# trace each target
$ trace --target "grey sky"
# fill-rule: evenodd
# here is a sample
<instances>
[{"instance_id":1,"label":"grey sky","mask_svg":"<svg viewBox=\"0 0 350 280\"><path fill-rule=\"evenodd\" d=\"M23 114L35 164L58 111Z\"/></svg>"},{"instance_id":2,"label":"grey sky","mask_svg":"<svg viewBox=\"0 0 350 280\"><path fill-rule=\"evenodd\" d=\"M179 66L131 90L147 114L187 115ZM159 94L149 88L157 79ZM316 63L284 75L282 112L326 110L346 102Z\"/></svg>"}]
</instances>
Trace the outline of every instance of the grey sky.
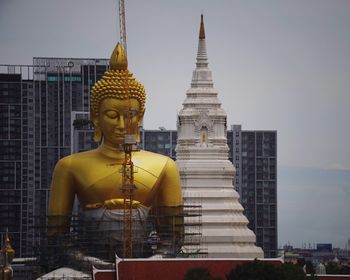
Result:
<instances>
[{"instance_id":1,"label":"grey sky","mask_svg":"<svg viewBox=\"0 0 350 280\"><path fill-rule=\"evenodd\" d=\"M145 86L148 93L145 127L152 128L163 126L170 129L176 127L176 111L180 109L190 83L192 71L195 67L200 13L204 13L209 63L222 104L228 115L228 124L242 124L244 129L272 129L278 131L278 159L281 166L311 167L326 170L350 170L350 131L349 127L350 115L350 35L350 0L295 0L291 1L271 0L264 1L228 0L215 1L211 0L126 0L129 68ZM119 36L117 0L0 0L0 64L31 64L33 56L108 58ZM294 227L301 227L302 223L293 212L293 203L280 203L279 209L283 208L279 217L281 227L280 244L289 239L289 219L295 222ZM281 199L291 190L306 189L318 180L297 185L282 180L289 176L279 179L279 190ZM343 246L346 238L350 238L350 225L341 231L335 240L305 240L305 242L317 242L334 241ZM321 201L315 201L315 206L321 213L328 196L320 196ZM298 191L290 198L301 207L305 207ZM350 195L348 190L343 196L349 201ZM350 214L350 207L345 205L345 212ZM335 174L332 178L336 181L340 178ZM340 211L334 207L333 215ZM343 187L349 190L350 182Z\"/></svg>"}]
</instances>

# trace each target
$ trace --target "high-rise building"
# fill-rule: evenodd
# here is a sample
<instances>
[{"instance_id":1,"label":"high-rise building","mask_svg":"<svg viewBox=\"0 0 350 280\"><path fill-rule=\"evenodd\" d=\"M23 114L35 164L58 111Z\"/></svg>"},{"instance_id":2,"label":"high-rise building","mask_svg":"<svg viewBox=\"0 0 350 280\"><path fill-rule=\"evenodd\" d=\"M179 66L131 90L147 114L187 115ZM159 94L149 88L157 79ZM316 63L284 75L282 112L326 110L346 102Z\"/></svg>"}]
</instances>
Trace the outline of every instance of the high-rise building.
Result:
<instances>
[{"instance_id":1,"label":"high-rise building","mask_svg":"<svg viewBox=\"0 0 350 280\"><path fill-rule=\"evenodd\" d=\"M30 212L33 206L33 195L31 190L33 189L33 182L28 182L28 177L33 181L34 171L31 165L33 149L29 149L29 145L33 144L33 129L29 127L28 123L33 118L32 107L28 108L28 100L33 100L33 84L31 80L18 74L9 71L6 75L0 73L0 223L1 243L4 239L4 235L7 227L10 233L10 236L13 240L12 244L17 254L22 252L23 248L27 242L29 231L27 224L30 220Z\"/></svg>"},{"instance_id":2,"label":"high-rise building","mask_svg":"<svg viewBox=\"0 0 350 280\"><path fill-rule=\"evenodd\" d=\"M249 228L253 230L257 237L257 245L262 247L266 257L277 257L277 131L256 131L242 130L240 125L233 125L231 131L228 131L228 138L231 143L230 156L231 160L236 168L235 187L240 195L240 200L245 210L244 212L249 221Z\"/></svg>"},{"instance_id":3,"label":"high-rise building","mask_svg":"<svg viewBox=\"0 0 350 280\"><path fill-rule=\"evenodd\" d=\"M43 58L33 58L33 65L0 65L0 199L0 234L4 233L8 227L10 236L13 241L13 246L18 257L31 256L34 248L40 241L40 232L37 227L43 226L39 217L45 216L48 202L48 195L53 169L59 159L71 153L72 126L71 117L72 111L89 112L89 95L91 85L102 76L108 66L108 60L98 59Z\"/></svg>"},{"instance_id":4,"label":"high-rise building","mask_svg":"<svg viewBox=\"0 0 350 280\"><path fill-rule=\"evenodd\" d=\"M167 130L161 126L158 130L141 130L141 140L140 147L145 150L166 155L170 157L174 160L176 160L176 152L175 150L177 142L177 130Z\"/></svg>"}]
</instances>

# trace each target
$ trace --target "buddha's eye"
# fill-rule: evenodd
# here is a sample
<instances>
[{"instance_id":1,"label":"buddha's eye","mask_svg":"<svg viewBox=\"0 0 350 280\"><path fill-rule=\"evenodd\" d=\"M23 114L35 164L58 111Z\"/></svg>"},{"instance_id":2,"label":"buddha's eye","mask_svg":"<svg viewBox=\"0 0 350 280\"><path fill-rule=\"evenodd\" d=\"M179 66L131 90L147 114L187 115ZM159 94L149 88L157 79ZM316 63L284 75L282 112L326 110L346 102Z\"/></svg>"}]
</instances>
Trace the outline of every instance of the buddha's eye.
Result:
<instances>
[{"instance_id":1,"label":"buddha's eye","mask_svg":"<svg viewBox=\"0 0 350 280\"><path fill-rule=\"evenodd\" d=\"M108 110L110 111L105 112L105 115L112 119L118 118L119 117L119 113L113 110Z\"/></svg>"}]
</instances>

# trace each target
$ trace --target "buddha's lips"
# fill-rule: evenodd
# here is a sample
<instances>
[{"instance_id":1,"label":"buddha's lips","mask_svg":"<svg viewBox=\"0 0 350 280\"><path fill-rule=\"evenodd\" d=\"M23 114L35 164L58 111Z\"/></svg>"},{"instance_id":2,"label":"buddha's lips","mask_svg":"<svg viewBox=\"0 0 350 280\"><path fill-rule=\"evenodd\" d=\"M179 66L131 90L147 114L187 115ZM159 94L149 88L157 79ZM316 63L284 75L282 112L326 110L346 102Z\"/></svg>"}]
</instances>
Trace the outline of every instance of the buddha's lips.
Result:
<instances>
[{"instance_id":1,"label":"buddha's lips","mask_svg":"<svg viewBox=\"0 0 350 280\"><path fill-rule=\"evenodd\" d=\"M125 133L115 132L114 131L114 135L117 137L125 137Z\"/></svg>"}]
</instances>

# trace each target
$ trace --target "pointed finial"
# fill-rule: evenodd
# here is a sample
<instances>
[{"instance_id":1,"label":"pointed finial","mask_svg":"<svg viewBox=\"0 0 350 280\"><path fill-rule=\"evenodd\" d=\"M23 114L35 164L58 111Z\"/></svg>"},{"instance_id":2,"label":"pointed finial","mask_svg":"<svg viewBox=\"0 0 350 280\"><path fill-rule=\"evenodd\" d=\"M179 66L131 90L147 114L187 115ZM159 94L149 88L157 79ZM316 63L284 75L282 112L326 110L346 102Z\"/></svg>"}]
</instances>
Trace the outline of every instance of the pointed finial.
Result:
<instances>
[{"instance_id":1,"label":"pointed finial","mask_svg":"<svg viewBox=\"0 0 350 280\"><path fill-rule=\"evenodd\" d=\"M127 70L128 64L127 58L123 48L121 44L118 42L110 58L110 68L114 70Z\"/></svg>"},{"instance_id":2,"label":"pointed finial","mask_svg":"<svg viewBox=\"0 0 350 280\"><path fill-rule=\"evenodd\" d=\"M205 34L204 25L203 14L201 14L201 19L200 28L199 35L199 39L205 39Z\"/></svg>"},{"instance_id":3,"label":"pointed finial","mask_svg":"<svg viewBox=\"0 0 350 280\"><path fill-rule=\"evenodd\" d=\"M14 255L15 251L13 249L11 245L8 230L8 228L7 227L4 239L3 247L0 250L3 260L5 260L5 263L1 264L5 267L8 267L11 263L14 257ZM0 273L1 275L1 271L0 269ZM10 279L12 279L11 277Z\"/></svg>"},{"instance_id":4,"label":"pointed finial","mask_svg":"<svg viewBox=\"0 0 350 280\"><path fill-rule=\"evenodd\" d=\"M6 242L9 243L10 241L8 233L8 227L6 227L5 241L6 244Z\"/></svg>"}]
</instances>

